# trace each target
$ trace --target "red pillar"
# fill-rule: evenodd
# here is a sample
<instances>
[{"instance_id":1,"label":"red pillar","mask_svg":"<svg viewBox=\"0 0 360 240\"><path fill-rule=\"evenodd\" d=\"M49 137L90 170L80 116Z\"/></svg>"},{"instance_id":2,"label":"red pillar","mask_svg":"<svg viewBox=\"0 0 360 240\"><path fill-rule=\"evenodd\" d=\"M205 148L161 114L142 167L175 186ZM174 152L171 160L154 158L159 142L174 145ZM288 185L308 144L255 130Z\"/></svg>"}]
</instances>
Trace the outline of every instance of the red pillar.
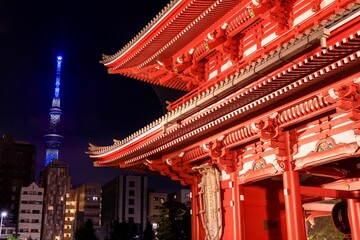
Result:
<instances>
[{"instance_id":1,"label":"red pillar","mask_svg":"<svg viewBox=\"0 0 360 240\"><path fill-rule=\"evenodd\" d=\"M191 229L192 235L191 239L193 239L195 240L200 238L199 234L199 219L198 212L197 197L198 189L197 185L197 181L194 181L194 182L191 187L191 192L192 196L191 201L191 208L192 212L191 217Z\"/></svg>"},{"instance_id":2,"label":"red pillar","mask_svg":"<svg viewBox=\"0 0 360 240\"><path fill-rule=\"evenodd\" d=\"M285 131L284 135L285 139L286 151L286 160L288 164L287 170L283 174L283 181L284 195L285 211L286 221L287 235L287 239L296 240L306 240L305 220L304 218L301 201L300 190L299 176L298 172L293 171L291 164L290 165L291 158L289 146L290 141L289 138L289 133Z\"/></svg>"},{"instance_id":3,"label":"red pillar","mask_svg":"<svg viewBox=\"0 0 360 240\"><path fill-rule=\"evenodd\" d=\"M237 172L232 174L232 179L234 183L234 186L232 190L232 197L234 200L233 215L234 221L234 234L233 239L236 240L245 240L245 230L244 199L244 188L242 185L238 185L238 178L236 175Z\"/></svg>"},{"instance_id":4,"label":"red pillar","mask_svg":"<svg viewBox=\"0 0 360 240\"><path fill-rule=\"evenodd\" d=\"M239 225L240 223L239 230L239 239L237 240L245 240L245 204L244 200L245 200L244 190L244 186L239 186L238 189L239 191L237 195L238 195L239 199L238 203Z\"/></svg>"},{"instance_id":5,"label":"red pillar","mask_svg":"<svg viewBox=\"0 0 360 240\"><path fill-rule=\"evenodd\" d=\"M347 199L348 209L348 215L351 231L352 240L360 240L360 203L359 199Z\"/></svg>"},{"instance_id":6,"label":"red pillar","mask_svg":"<svg viewBox=\"0 0 360 240\"><path fill-rule=\"evenodd\" d=\"M300 193L299 176L297 172L290 170L284 172L283 177L284 195L285 209L286 221L287 233L288 239L295 240L306 240L305 222L303 214Z\"/></svg>"}]
</instances>

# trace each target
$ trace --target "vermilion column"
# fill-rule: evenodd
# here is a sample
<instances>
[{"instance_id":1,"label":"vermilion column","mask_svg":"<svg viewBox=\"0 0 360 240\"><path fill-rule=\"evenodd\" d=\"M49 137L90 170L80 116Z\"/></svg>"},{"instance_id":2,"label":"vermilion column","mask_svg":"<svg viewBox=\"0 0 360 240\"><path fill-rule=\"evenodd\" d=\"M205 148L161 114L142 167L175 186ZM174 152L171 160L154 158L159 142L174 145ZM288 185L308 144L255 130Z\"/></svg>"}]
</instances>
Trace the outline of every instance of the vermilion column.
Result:
<instances>
[{"instance_id":1,"label":"vermilion column","mask_svg":"<svg viewBox=\"0 0 360 240\"><path fill-rule=\"evenodd\" d=\"M285 139L285 150L287 155L286 160L288 164L287 170L283 174L283 183L284 193L285 211L286 219L287 235L287 239L292 240L306 240L305 222L302 208L300 192L299 174L292 169L290 162L292 158L290 154L289 147L289 133L285 131L284 135Z\"/></svg>"},{"instance_id":2,"label":"vermilion column","mask_svg":"<svg viewBox=\"0 0 360 240\"><path fill-rule=\"evenodd\" d=\"M244 201L245 199L244 190L244 186L240 186L237 188L239 192L238 191L237 195L239 199L237 202L238 202L238 224L239 224L238 229L239 229L238 232L239 236L238 240L245 240L245 205Z\"/></svg>"},{"instance_id":3,"label":"vermilion column","mask_svg":"<svg viewBox=\"0 0 360 240\"><path fill-rule=\"evenodd\" d=\"M242 185L238 185L238 182L236 174L232 174L232 179L234 183L234 188L233 186L232 192L233 196L232 197L234 200L233 214L234 220L234 234L233 239L236 240L245 240L245 228L244 201L244 188Z\"/></svg>"},{"instance_id":4,"label":"vermilion column","mask_svg":"<svg viewBox=\"0 0 360 240\"><path fill-rule=\"evenodd\" d=\"M191 187L191 192L192 196L191 201L191 208L192 212L191 219L191 227L192 237L191 239L197 240L200 238L199 233L199 218L198 214L197 195L198 189L196 180L194 180L194 182Z\"/></svg>"},{"instance_id":5,"label":"vermilion column","mask_svg":"<svg viewBox=\"0 0 360 240\"><path fill-rule=\"evenodd\" d=\"M359 199L347 199L348 207L348 215L351 231L352 240L360 240L360 203Z\"/></svg>"}]
</instances>

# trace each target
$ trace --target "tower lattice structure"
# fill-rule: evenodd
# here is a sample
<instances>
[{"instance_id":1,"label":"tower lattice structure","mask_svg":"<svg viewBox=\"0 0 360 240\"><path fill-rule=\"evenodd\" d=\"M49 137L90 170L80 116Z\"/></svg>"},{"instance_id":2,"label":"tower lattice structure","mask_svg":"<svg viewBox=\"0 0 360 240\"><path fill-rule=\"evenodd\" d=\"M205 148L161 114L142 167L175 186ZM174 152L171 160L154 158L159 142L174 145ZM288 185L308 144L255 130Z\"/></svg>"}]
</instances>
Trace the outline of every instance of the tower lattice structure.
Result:
<instances>
[{"instance_id":1,"label":"tower lattice structure","mask_svg":"<svg viewBox=\"0 0 360 240\"><path fill-rule=\"evenodd\" d=\"M59 158L59 149L62 143L63 137L59 133L60 118L62 111L60 108L60 82L61 72L62 56L57 56L57 68L56 75L55 90L54 95L52 101L52 106L49 112L50 117L49 130L48 134L44 135L46 149L45 166L46 166L55 159Z\"/></svg>"}]
</instances>

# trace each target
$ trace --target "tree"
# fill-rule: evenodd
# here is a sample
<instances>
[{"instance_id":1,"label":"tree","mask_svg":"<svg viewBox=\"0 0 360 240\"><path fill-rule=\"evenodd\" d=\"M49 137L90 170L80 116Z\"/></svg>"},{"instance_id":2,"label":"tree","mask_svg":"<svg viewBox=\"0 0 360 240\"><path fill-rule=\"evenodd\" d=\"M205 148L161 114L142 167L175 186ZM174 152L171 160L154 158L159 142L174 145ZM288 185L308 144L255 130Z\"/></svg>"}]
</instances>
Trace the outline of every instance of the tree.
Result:
<instances>
[{"instance_id":1,"label":"tree","mask_svg":"<svg viewBox=\"0 0 360 240\"><path fill-rule=\"evenodd\" d=\"M76 230L75 235L75 239L78 240L99 240L95 234L95 230L93 226L93 223L91 219L88 219L83 226L82 226Z\"/></svg>"},{"instance_id":2,"label":"tree","mask_svg":"<svg viewBox=\"0 0 360 240\"><path fill-rule=\"evenodd\" d=\"M184 214L183 215L182 221L183 227L182 231L183 231L182 235L184 240L191 240L191 220L190 207L187 207Z\"/></svg>"},{"instance_id":3,"label":"tree","mask_svg":"<svg viewBox=\"0 0 360 240\"><path fill-rule=\"evenodd\" d=\"M138 237L138 232L136 224L135 224L133 219L131 218L130 217L128 224L128 239L130 240L139 238Z\"/></svg>"},{"instance_id":4,"label":"tree","mask_svg":"<svg viewBox=\"0 0 360 240\"><path fill-rule=\"evenodd\" d=\"M163 204L161 212L159 224L159 228L157 230L157 236L159 240L191 240L191 225L190 208L186 204L178 202L167 202Z\"/></svg>"},{"instance_id":5,"label":"tree","mask_svg":"<svg viewBox=\"0 0 360 240\"><path fill-rule=\"evenodd\" d=\"M333 223L331 216L327 216L329 217L318 217L314 219L315 223L316 224L312 227L308 227L308 240L343 240L344 238L344 234L340 233L336 228ZM308 225L309 226L309 222Z\"/></svg>"},{"instance_id":6,"label":"tree","mask_svg":"<svg viewBox=\"0 0 360 240\"><path fill-rule=\"evenodd\" d=\"M155 234L152 227L151 223L148 221L147 220L146 228L145 228L142 240L154 240L155 238Z\"/></svg>"},{"instance_id":7,"label":"tree","mask_svg":"<svg viewBox=\"0 0 360 240\"><path fill-rule=\"evenodd\" d=\"M170 240L174 239L171 229L172 227L171 221L169 217L169 209L165 207L161 209L160 214L160 220L158 224L159 226L157 229L157 236L159 240Z\"/></svg>"},{"instance_id":8,"label":"tree","mask_svg":"<svg viewBox=\"0 0 360 240\"><path fill-rule=\"evenodd\" d=\"M117 220L113 222L111 227L110 240L128 240L129 228L129 227L128 223L124 221L121 223Z\"/></svg>"}]
</instances>

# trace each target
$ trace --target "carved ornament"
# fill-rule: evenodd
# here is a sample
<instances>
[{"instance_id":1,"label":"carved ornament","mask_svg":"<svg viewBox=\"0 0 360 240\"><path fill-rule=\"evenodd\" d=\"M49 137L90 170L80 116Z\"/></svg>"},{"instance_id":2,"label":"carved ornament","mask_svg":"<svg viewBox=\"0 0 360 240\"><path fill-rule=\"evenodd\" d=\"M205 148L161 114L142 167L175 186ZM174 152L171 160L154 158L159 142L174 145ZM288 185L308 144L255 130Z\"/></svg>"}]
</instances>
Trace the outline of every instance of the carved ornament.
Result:
<instances>
[{"instance_id":1,"label":"carved ornament","mask_svg":"<svg viewBox=\"0 0 360 240\"><path fill-rule=\"evenodd\" d=\"M209 155L212 159L212 163L217 165L220 170L224 170L228 174L232 172L234 167L233 159L235 158L235 153L230 152L225 146L223 143L224 137L225 136L221 136L214 141L212 141L203 144L203 147L206 152L207 150Z\"/></svg>"},{"instance_id":2,"label":"carved ornament","mask_svg":"<svg viewBox=\"0 0 360 240\"><path fill-rule=\"evenodd\" d=\"M197 167L194 167L193 170L198 170L202 176L201 185L201 189L198 194L199 196L199 212L206 234L206 240L220 240L222 235L223 226L222 219L221 197L220 190L220 172L216 167L204 164Z\"/></svg>"},{"instance_id":3,"label":"carved ornament","mask_svg":"<svg viewBox=\"0 0 360 240\"><path fill-rule=\"evenodd\" d=\"M270 18L278 23L278 28L276 32L279 36L283 31L290 29L291 28L293 24L292 15L294 0L264 0L263 3L267 3L273 7L271 11L270 12Z\"/></svg>"},{"instance_id":4,"label":"carved ornament","mask_svg":"<svg viewBox=\"0 0 360 240\"><path fill-rule=\"evenodd\" d=\"M347 112L350 120L356 121L360 120L360 110L359 112L360 104L360 86L357 81L354 81L354 83L348 85L344 85L338 88L332 88L328 90L327 95L325 98L328 101L333 103L337 102L339 106L338 109L342 112Z\"/></svg>"},{"instance_id":5,"label":"carved ornament","mask_svg":"<svg viewBox=\"0 0 360 240\"><path fill-rule=\"evenodd\" d=\"M174 180L178 180L183 185L190 185L194 182L192 181L196 178L194 176L190 174L192 170L189 165L185 163L183 159L184 153L185 152L181 152L177 157L165 160L168 165L169 165L169 169L171 170L172 174L170 177Z\"/></svg>"},{"instance_id":6,"label":"carved ornament","mask_svg":"<svg viewBox=\"0 0 360 240\"><path fill-rule=\"evenodd\" d=\"M276 121L276 116L277 118L278 114L276 111L275 113L271 115L266 118L259 121L251 124L252 129L258 131L258 134L261 140L265 142L269 141L270 142L270 146L274 148L278 146L276 138L278 137L280 133L280 129L277 124Z\"/></svg>"},{"instance_id":7,"label":"carved ornament","mask_svg":"<svg viewBox=\"0 0 360 240\"><path fill-rule=\"evenodd\" d=\"M239 175L239 179L241 183L245 183L255 181L261 180L279 174L283 172L287 169L286 165L284 161L275 159L272 163L268 163L263 159L261 158L253 161L251 169L247 170L246 173Z\"/></svg>"},{"instance_id":8,"label":"carved ornament","mask_svg":"<svg viewBox=\"0 0 360 240\"><path fill-rule=\"evenodd\" d=\"M302 169L306 167L319 165L328 163L338 159L350 157L356 154L359 149L359 145L356 142L347 144L343 143L334 144L336 143L329 141L320 140L316 146L315 151L310 152L308 155L294 160L295 170Z\"/></svg>"}]
</instances>

